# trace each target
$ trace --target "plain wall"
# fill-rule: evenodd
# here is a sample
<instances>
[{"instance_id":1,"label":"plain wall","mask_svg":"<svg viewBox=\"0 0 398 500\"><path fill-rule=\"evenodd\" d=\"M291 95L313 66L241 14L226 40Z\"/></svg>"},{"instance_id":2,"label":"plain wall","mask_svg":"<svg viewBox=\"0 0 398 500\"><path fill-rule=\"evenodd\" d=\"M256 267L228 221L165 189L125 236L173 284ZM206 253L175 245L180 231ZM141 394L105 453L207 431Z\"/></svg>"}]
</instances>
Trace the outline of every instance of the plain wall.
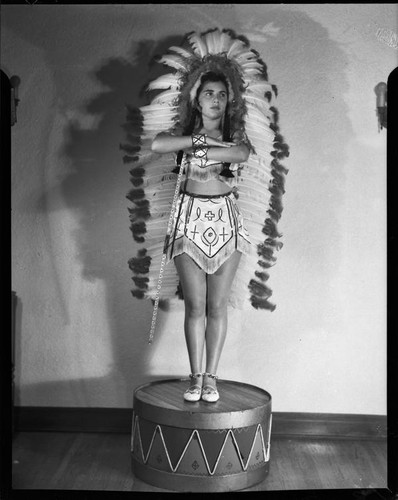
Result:
<instances>
[{"instance_id":1,"label":"plain wall","mask_svg":"<svg viewBox=\"0 0 398 500\"><path fill-rule=\"evenodd\" d=\"M281 224L284 245L269 279L277 309L273 311L229 311L229 330L218 373L221 378L258 385L272 393L274 411L374 414L386 414L386 130L378 131L374 87L397 66L397 6L393 4L279 5L202 4L164 5L2 5L1 68L10 76L16 73L21 79L16 125L12 129L12 285L19 298L16 345L16 404L26 406L131 407L134 387L159 378L188 376L189 368L183 333L183 304L166 313L160 312L154 345L147 345L152 303L131 297L131 275L126 261L138 251L130 233L128 214L129 166L123 164L119 144L124 142L125 103L135 106L148 103L141 88L160 71L150 60L191 30L204 31L212 27L229 28L246 35L267 65L270 81L277 85L281 132L290 147L291 156L282 163L289 169Z\"/></svg>"}]
</instances>

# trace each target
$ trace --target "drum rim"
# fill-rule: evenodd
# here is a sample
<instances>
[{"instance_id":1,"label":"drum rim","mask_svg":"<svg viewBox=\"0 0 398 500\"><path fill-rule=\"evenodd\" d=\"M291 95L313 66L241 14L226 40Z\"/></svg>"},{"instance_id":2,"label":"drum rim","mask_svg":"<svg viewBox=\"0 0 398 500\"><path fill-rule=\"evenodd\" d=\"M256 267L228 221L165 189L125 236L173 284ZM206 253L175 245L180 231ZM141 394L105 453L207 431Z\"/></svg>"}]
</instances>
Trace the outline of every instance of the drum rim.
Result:
<instances>
[{"instance_id":1,"label":"drum rim","mask_svg":"<svg viewBox=\"0 0 398 500\"><path fill-rule=\"evenodd\" d=\"M197 402L195 403L182 402L184 408L165 408L153 401L150 402L142 400L138 395L139 391L148 386L156 384L163 384L169 382L184 382L189 379L176 378L157 381L143 384L134 391L133 408L134 414L146 420L162 425L167 425L173 427L195 429L219 429L222 422L223 428L246 427L256 424L265 420L270 417L272 405L272 399L270 394L265 390L249 384L227 380L219 380L219 387L222 389L223 382L258 389L263 395L267 395L268 400L250 408L233 410L221 409L217 410L216 403Z\"/></svg>"},{"instance_id":2,"label":"drum rim","mask_svg":"<svg viewBox=\"0 0 398 500\"><path fill-rule=\"evenodd\" d=\"M218 384L228 383L229 384L249 387L253 389L253 388L261 392L269 398L269 402L271 402L272 398L270 393L264 389L258 386L252 384L226 379L218 379ZM153 385L160 385L165 383L176 382L182 382L189 381L188 377L184 378L178 378L158 380L152 382L148 382L141 385L137 387L134 391L134 396L141 390L146 387Z\"/></svg>"}]
</instances>

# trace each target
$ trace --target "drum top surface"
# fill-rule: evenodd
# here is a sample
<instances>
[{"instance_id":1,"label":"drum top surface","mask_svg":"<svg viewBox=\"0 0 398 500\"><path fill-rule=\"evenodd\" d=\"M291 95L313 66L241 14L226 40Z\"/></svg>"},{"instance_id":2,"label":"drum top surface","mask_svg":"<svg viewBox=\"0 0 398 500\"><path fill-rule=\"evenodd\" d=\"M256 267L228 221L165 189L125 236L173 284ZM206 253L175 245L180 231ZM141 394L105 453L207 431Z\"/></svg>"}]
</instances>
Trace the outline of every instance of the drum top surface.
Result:
<instances>
[{"instance_id":1,"label":"drum top surface","mask_svg":"<svg viewBox=\"0 0 398 500\"><path fill-rule=\"evenodd\" d=\"M139 387L135 391L134 398L144 404L165 409L193 413L219 413L240 412L252 409L256 409L270 405L271 397L269 393L259 387L234 381L222 380L217 380L217 388L220 394L220 399L215 403L208 403L203 401L195 402L186 402L183 398L183 393L189 387L190 379L172 379L153 382Z\"/></svg>"}]
</instances>

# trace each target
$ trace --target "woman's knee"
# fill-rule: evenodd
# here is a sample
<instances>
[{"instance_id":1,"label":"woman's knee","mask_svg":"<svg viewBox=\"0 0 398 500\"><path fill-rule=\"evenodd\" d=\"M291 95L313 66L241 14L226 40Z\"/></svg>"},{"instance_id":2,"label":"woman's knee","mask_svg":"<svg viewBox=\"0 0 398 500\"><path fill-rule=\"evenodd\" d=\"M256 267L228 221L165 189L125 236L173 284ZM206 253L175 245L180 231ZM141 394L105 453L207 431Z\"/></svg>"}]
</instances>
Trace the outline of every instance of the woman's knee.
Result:
<instances>
[{"instance_id":1,"label":"woman's knee","mask_svg":"<svg viewBox=\"0 0 398 500\"><path fill-rule=\"evenodd\" d=\"M207 306L207 316L215 319L223 317L226 314L227 310L227 300L223 297L217 300L210 300Z\"/></svg>"},{"instance_id":2,"label":"woman's knee","mask_svg":"<svg viewBox=\"0 0 398 500\"><path fill-rule=\"evenodd\" d=\"M190 299L185 298L185 309L186 315L190 318L197 318L204 317L204 316L206 312L206 302L197 297Z\"/></svg>"}]
</instances>

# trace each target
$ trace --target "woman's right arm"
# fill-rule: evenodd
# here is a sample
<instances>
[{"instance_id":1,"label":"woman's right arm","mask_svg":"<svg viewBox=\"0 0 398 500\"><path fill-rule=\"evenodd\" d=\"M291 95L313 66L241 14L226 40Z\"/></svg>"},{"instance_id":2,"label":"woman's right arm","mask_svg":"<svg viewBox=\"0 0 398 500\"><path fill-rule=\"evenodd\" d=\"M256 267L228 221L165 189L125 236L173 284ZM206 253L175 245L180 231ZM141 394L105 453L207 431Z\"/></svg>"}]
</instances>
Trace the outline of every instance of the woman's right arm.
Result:
<instances>
[{"instance_id":1,"label":"woman's right arm","mask_svg":"<svg viewBox=\"0 0 398 500\"><path fill-rule=\"evenodd\" d=\"M152 151L160 154L165 153L175 152L181 150L192 150L192 135L180 136L175 136L165 132L161 132L153 139L151 147ZM236 145L232 142L225 142L211 137L207 137L207 142L208 146L226 148Z\"/></svg>"},{"instance_id":2,"label":"woman's right arm","mask_svg":"<svg viewBox=\"0 0 398 500\"><path fill-rule=\"evenodd\" d=\"M191 135L187 136L176 136L169 134L165 132L160 132L154 139L151 146L151 151L158 153L167 153L190 149L192 148L192 139Z\"/></svg>"}]
</instances>

